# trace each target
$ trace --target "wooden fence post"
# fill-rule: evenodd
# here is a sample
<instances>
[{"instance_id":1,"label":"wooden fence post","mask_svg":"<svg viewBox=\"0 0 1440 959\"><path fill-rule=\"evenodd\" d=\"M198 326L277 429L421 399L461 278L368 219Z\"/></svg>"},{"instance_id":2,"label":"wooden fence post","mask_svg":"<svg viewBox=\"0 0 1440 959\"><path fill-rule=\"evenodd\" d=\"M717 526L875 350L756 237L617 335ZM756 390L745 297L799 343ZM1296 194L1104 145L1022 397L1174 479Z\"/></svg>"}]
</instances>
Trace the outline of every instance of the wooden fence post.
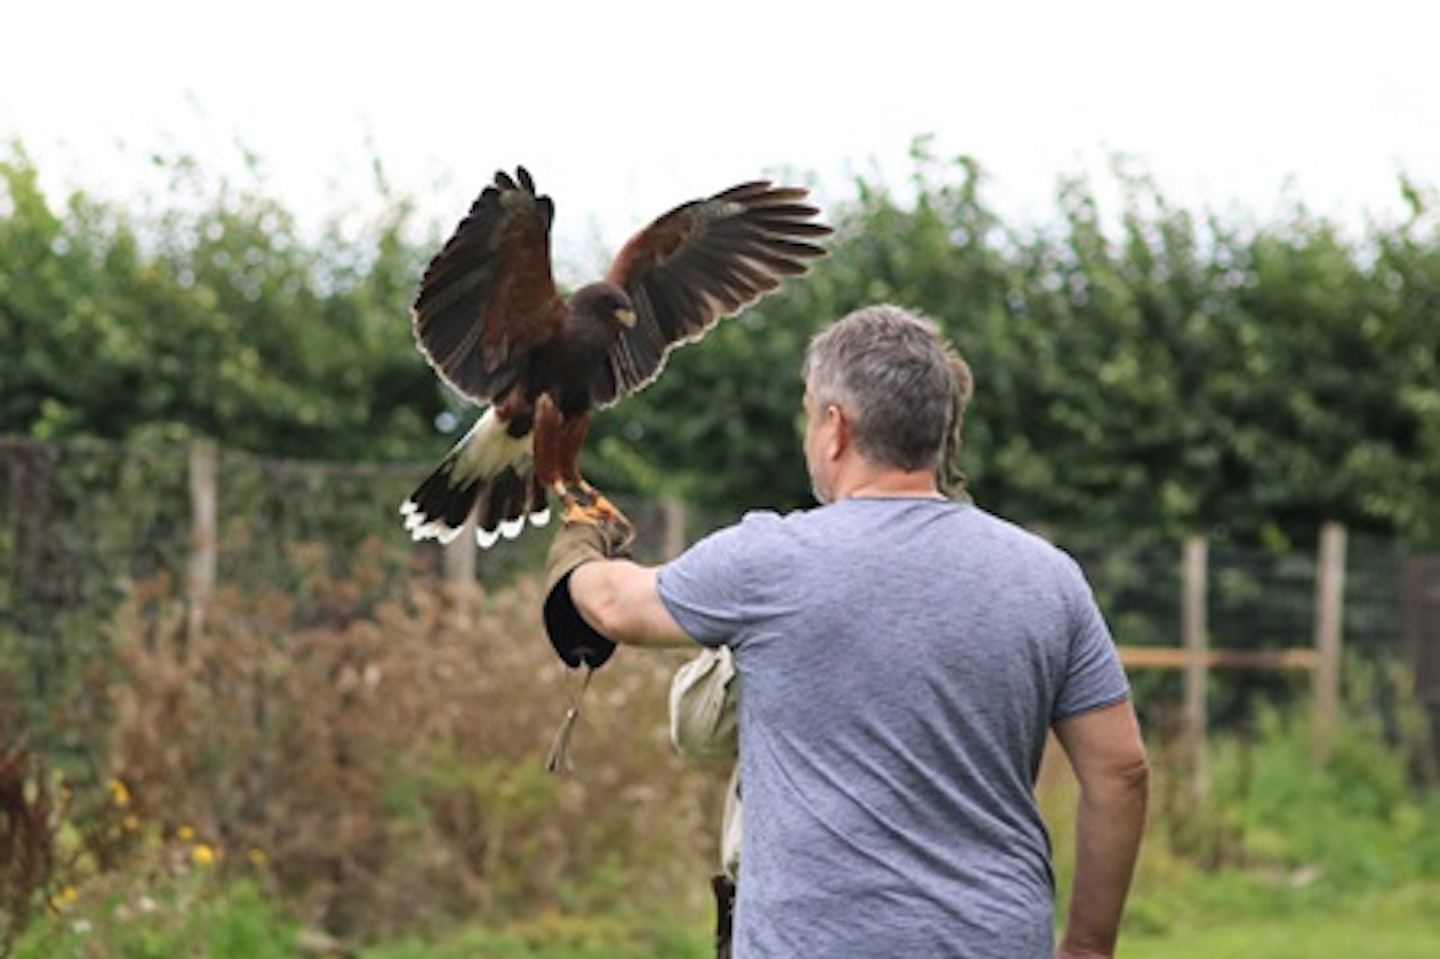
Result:
<instances>
[{"instance_id":1,"label":"wooden fence post","mask_svg":"<svg viewBox=\"0 0 1440 959\"><path fill-rule=\"evenodd\" d=\"M1182 610L1182 632L1186 653L1183 716L1192 800L1198 805L1203 803L1208 792L1206 753L1207 744L1208 624L1207 608L1208 588L1208 543L1203 536L1191 536L1186 540L1184 556L1184 588Z\"/></svg>"},{"instance_id":2,"label":"wooden fence post","mask_svg":"<svg viewBox=\"0 0 1440 959\"><path fill-rule=\"evenodd\" d=\"M1428 748L1418 745L1412 774L1418 783L1440 782L1440 552L1409 556L1403 561L1401 590L1402 624L1406 663L1413 678L1413 694L1416 705L1422 710L1422 730L1428 733Z\"/></svg>"},{"instance_id":3,"label":"wooden fence post","mask_svg":"<svg viewBox=\"0 0 1440 959\"><path fill-rule=\"evenodd\" d=\"M458 627L463 627L469 620L473 612L476 593L477 545L474 529L474 520L472 516L466 520L458 536L443 547L442 562L447 591L453 604L450 611L453 623Z\"/></svg>"},{"instance_id":4,"label":"wooden fence post","mask_svg":"<svg viewBox=\"0 0 1440 959\"><path fill-rule=\"evenodd\" d=\"M458 536L443 547L442 562L445 580L454 583L471 583L475 580L477 547L474 532L473 520L468 518Z\"/></svg>"},{"instance_id":5,"label":"wooden fence post","mask_svg":"<svg viewBox=\"0 0 1440 959\"><path fill-rule=\"evenodd\" d=\"M675 558L684 551L687 541L687 510L683 501L672 498L665 498L661 504L661 513L663 520L663 556L666 560Z\"/></svg>"},{"instance_id":6,"label":"wooden fence post","mask_svg":"<svg viewBox=\"0 0 1440 959\"><path fill-rule=\"evenodd\" d=\"M1332 748L1340 703L1343 632L1344 589L1347 543L1346 528L1339 523L1329 521L1322 527L1318 555L1315 624L1315 640L1317 663L1313 678L1314 705L1313 752L1315 759L1322 762L1328 759Z\"/></svg>"},{"instance_id":7,"label":"wooden fence post","mask_svg":"<svg viewBox=\"0 0 1440 959\"><path fill-rule=\"evenodd\" d=\"M218 449L214 440L198 439L191 443L189 450L188 473L192 528L191 551L187 580L187 642L196 639L204 627L205 615L215 587L217 564L218 534Z\"/></svg>"}]
</instances>

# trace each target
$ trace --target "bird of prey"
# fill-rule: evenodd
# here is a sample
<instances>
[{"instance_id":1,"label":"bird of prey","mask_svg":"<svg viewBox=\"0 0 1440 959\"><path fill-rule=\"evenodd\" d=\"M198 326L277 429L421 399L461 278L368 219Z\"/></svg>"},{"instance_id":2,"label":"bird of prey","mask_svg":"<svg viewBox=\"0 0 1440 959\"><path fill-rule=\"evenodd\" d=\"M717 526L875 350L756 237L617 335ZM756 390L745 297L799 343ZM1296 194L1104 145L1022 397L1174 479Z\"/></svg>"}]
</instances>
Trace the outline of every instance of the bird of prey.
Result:
<instances>
[{"instance_id":1,"label":"bird of prey","mask_svg":"<svg viewBox=\"0 0 1440 959\"><path fill-rule=\"evenodd\" d=\"M826 253L818 241L832 231L804 201L808 191L757 180L681 204L648 224L625 243L602 279L562 296L551 273L550 236L555 207L522 166L513 178L502 170L483 191L425 272L411 313L417 346L441 379L465 399L488 409L400 509L412 538L451 542L472 518L480 548L519 534L528 520L538 527L549 520L548 493L558 496L566 520L631 527L619 510L582 478L578 460L593 410L606 407L653 382L674 347L701 338L722 318L736 313L778 287L784 278L807 273L810 261Z\"/></svg>"}]
</instances>

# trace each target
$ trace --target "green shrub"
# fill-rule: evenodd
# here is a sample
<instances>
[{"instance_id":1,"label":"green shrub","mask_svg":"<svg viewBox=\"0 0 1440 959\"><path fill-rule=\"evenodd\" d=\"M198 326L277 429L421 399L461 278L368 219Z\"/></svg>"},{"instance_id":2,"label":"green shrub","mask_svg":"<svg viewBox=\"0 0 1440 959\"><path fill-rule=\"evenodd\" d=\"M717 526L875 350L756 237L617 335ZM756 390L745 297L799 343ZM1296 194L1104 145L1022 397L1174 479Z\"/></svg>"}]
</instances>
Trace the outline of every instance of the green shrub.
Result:
<instances>
[{"instance_id":1,"label":"green shrub","mask_svg":"<svg viewBox=\"0 0 1440 959\"><path fill-rule=\"evenodd\" d=\"M1440 859L1440 836L1425 826L1440 814L1440 800L1413 792L1408 781L1406 751L1387 742L1377 721L1361 712L1352 712L1341 722L1329 760L1321 763L1313 756L1308 724L1272 711L1261 711L1254 740L1229 739L1216 750L1214 765L1214 807L1232 821L1237 834L1238 849L1233 866L1285 872L1296 885L1315 885L1320 892L1351 897L1431 875Z\"/></svg>"}]
</instances>

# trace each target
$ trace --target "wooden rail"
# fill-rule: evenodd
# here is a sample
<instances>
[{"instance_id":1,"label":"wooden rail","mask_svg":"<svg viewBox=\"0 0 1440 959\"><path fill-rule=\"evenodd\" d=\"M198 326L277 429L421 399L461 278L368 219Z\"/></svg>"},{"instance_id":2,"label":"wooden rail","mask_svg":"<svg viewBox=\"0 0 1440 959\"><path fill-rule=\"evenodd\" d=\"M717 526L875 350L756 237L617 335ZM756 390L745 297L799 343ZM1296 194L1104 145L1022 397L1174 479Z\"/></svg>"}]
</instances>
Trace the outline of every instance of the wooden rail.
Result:
<instances>
[{"instance_id":1,"label":"wooden rail","mask_svg":"<svg viewBox=\"0 0 1440 959\"><path fill-rule=\"evenodd\" d=\"M1181 619L1182 646L1176 647L1117 647L1122 663L1128 669L1171 669L1184 671L1183 731L1192 798L1202 803L1208 790L1206 763L1208 672L1215 668L1306 670L1311 673L1314 702L1312 751L1318 761L1328 758L1332 747L1340 705L1340 671L1343 647L1343 603L1347 537L1343 526L1329 522L1322 528L1317 559L1314 646L1273 650L1211 649L1208 625L1208 545L1202 537L1192 537L1185 545L1182 570L1183 592Z\"/></svg>"},{"instance_id":2,"label":"wooden rail","mask_svg":"<svg viewBox=\"0 0 1440 959\"><path fill-rule=\"evenodd\" d=\"M1123 646L1118 648L1122 663L1128 668L1186 669L1198 664L1201 668L1278 669L1314 670L1319 662L1319 652L1310 648L1293 648L1263 651L1220 649L1208 649L1196 659L1185 648Z\"/></svg>"}]
</instances>

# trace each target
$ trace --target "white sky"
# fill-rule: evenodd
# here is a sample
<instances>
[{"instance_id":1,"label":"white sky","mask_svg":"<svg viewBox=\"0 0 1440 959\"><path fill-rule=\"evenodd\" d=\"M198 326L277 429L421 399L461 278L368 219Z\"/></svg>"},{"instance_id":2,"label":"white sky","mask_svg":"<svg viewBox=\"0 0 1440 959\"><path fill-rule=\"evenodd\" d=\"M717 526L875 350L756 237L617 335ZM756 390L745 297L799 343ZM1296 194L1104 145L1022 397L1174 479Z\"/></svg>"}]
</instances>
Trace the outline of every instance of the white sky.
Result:
<instances>
[{"instance_id":1,"label":"white sky","mask_svg":"<svg viewBox=\"0 0 1440 959\"><path fill-rule=\"evenodd\" d=\"M1314 210L1352 222L1400 215L1397 173L1440 184L1440 5L1429 0L1206 0L827 0L823 2L576 0L352 2L255 0L225 4L170 0L16 0L0 22L0 141L18 136L51 186L123 198L160 182L147 156L191 153L216 174L239 168L239 142L263 159L264 184L296 212L314 218L376 200L368 164L377 155L396 189L417 198L422 216L449 227L496 168L524 163L557 204L556 236L568 243L618 245L630 231L676 203L754 176L790 171L818 181L821 199L847 196L854 173L878 173L898 189L908 175L910 141L928 133L939 156L971 154L989 171L989 202L1019 222L1051 214L1057 175L1088 171L1102 177L1113 153L1133 154L1177 204L1223 211L1238 207L1262 219L1279 210L1282 188Z\"/></svg>"}]
</instances>

